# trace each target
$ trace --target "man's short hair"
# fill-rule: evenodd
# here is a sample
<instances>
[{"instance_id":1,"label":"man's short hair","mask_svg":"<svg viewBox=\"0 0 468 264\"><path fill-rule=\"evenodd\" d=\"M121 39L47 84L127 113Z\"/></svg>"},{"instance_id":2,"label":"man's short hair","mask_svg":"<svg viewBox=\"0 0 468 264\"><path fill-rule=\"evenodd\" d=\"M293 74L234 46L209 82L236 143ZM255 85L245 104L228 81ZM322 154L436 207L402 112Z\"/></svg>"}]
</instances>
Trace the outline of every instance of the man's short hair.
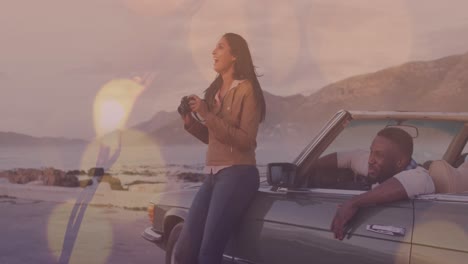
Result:
<instances>
[{"instance_id":1,"label":"man's short hair","mask_svg":"<svg viewBox=\"0 0 468 264\"><path fill-rule=\"evenodd\" d=\"M378 132L377 136L385 137L387 139L391 141L398 146L398 147L403 153L407 155L411 158L413 153L413 140L411 136L404 130L399 128L393 127L386 127Z\"/></svg>"}]
</instances>

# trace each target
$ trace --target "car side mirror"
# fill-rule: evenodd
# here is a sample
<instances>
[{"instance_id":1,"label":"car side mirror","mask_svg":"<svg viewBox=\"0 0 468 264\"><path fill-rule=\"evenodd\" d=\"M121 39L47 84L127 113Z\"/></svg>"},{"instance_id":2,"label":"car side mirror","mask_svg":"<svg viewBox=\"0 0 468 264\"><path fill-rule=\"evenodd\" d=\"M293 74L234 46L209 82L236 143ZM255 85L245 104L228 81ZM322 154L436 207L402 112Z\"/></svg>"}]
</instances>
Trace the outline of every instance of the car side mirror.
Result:
<instances>
[{"instance_id":1,"label":"car side mirror","mask_svg":"<svg viewBox=\"0 0 468 264\"><path fill-rule=\"evenodd\" d=\"M267 170L267 180L269 185L273 186L272 190L276 190L280 187L288 188L293 187L296 179L297 168L297 164L287 163L269 163Z\"/></svg>"}]
</instances>

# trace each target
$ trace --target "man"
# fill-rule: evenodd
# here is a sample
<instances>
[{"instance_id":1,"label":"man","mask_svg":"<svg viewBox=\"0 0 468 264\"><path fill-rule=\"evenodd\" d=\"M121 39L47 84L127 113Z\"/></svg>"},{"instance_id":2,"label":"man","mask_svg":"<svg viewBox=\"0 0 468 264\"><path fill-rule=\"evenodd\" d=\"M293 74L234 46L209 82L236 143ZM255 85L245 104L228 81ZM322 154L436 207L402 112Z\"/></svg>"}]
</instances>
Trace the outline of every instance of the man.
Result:
<instances>
[{"instance_id":1,"label":"man","mask_svg":"<svg viewBox=\"0 0 468 264\"><path fill-rule=\"evenodd\" d=\"M413 152L413 142L411 137L408 133L401 129L393 127L387 127L378 132L371 145L370 152L360 150L348 152L333 153L319 159L317 166L324 168L328 167L349 168L358 174L367 176L369 181L374 184L372 190L354 197L339 206L331 225L331 230L334 232L335 238L342 240L344 236L345 225L350 221L357 212L359 208L374 205L402 200L415 197L417 195L434 193L435 189L431 178L428 174L427 170L417 165L415 161L411 159Z\"/></svg>"}]
</instances>

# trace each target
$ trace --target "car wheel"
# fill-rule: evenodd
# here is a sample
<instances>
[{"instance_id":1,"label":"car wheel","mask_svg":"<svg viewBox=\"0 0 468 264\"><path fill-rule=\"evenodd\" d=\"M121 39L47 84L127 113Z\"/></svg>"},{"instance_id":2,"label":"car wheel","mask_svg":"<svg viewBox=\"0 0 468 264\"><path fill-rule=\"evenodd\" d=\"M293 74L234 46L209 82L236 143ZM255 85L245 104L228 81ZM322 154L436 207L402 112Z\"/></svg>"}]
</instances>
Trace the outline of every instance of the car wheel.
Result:
<instances>
[{"instance_id":1,"label":"car wheel","mask_svg":"<svg viewBox=\"0 0 468 264\"><path fill-rule=\"evenodd\" d=\"M176 224L170 233L167 244L166 257L166 264L173 264L175 263L174 258L175 247L183 227L183 222L179 222L181 223Z\"/></svg>"}]
</instances>

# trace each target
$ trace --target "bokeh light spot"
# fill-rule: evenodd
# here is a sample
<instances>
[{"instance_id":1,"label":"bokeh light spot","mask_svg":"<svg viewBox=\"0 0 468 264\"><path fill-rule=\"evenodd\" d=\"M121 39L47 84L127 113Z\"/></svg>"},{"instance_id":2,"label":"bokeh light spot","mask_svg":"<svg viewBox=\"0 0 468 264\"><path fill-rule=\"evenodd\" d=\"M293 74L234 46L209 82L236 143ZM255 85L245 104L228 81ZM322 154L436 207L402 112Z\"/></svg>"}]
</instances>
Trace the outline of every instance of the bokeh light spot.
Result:
<instances>
[{"instance_id":1,"label":"bokeh light spot","mask_svg":"<svg viewBox=\"0 0 468 264\"><path fill-rule=\"evenodd\" d=\"M120 130L124 129L129 116L133 108L135 102L138 97L143 91L145 87L133 80L127 79L116 79L118 80L113 80L105 84L97 94L94 103L94 124L97 136L99 137L116 130Z\"/></svg>"},{"instance_id":2,"label":"bokeh light spot","mask_svg":"<svg viewBox=\"0 0 468 264\"><path fill-rule=\"evenodd\" d=\"M58 205L51 213L49 218L47 231L49 248L58 261L63 251L67 252L71 252L69 263L105 263L112 249L113 238L112 227L106 216L99 212L98 208L88 206L81 219L78 217L71 219L76 226L79 222L79 229L77 233L72 229L67 229L74 206L74 201ZM76 239L73 244L64 243L64 239L67 238L69 242L76 235Z\"/></svg>"}]
</instances>

